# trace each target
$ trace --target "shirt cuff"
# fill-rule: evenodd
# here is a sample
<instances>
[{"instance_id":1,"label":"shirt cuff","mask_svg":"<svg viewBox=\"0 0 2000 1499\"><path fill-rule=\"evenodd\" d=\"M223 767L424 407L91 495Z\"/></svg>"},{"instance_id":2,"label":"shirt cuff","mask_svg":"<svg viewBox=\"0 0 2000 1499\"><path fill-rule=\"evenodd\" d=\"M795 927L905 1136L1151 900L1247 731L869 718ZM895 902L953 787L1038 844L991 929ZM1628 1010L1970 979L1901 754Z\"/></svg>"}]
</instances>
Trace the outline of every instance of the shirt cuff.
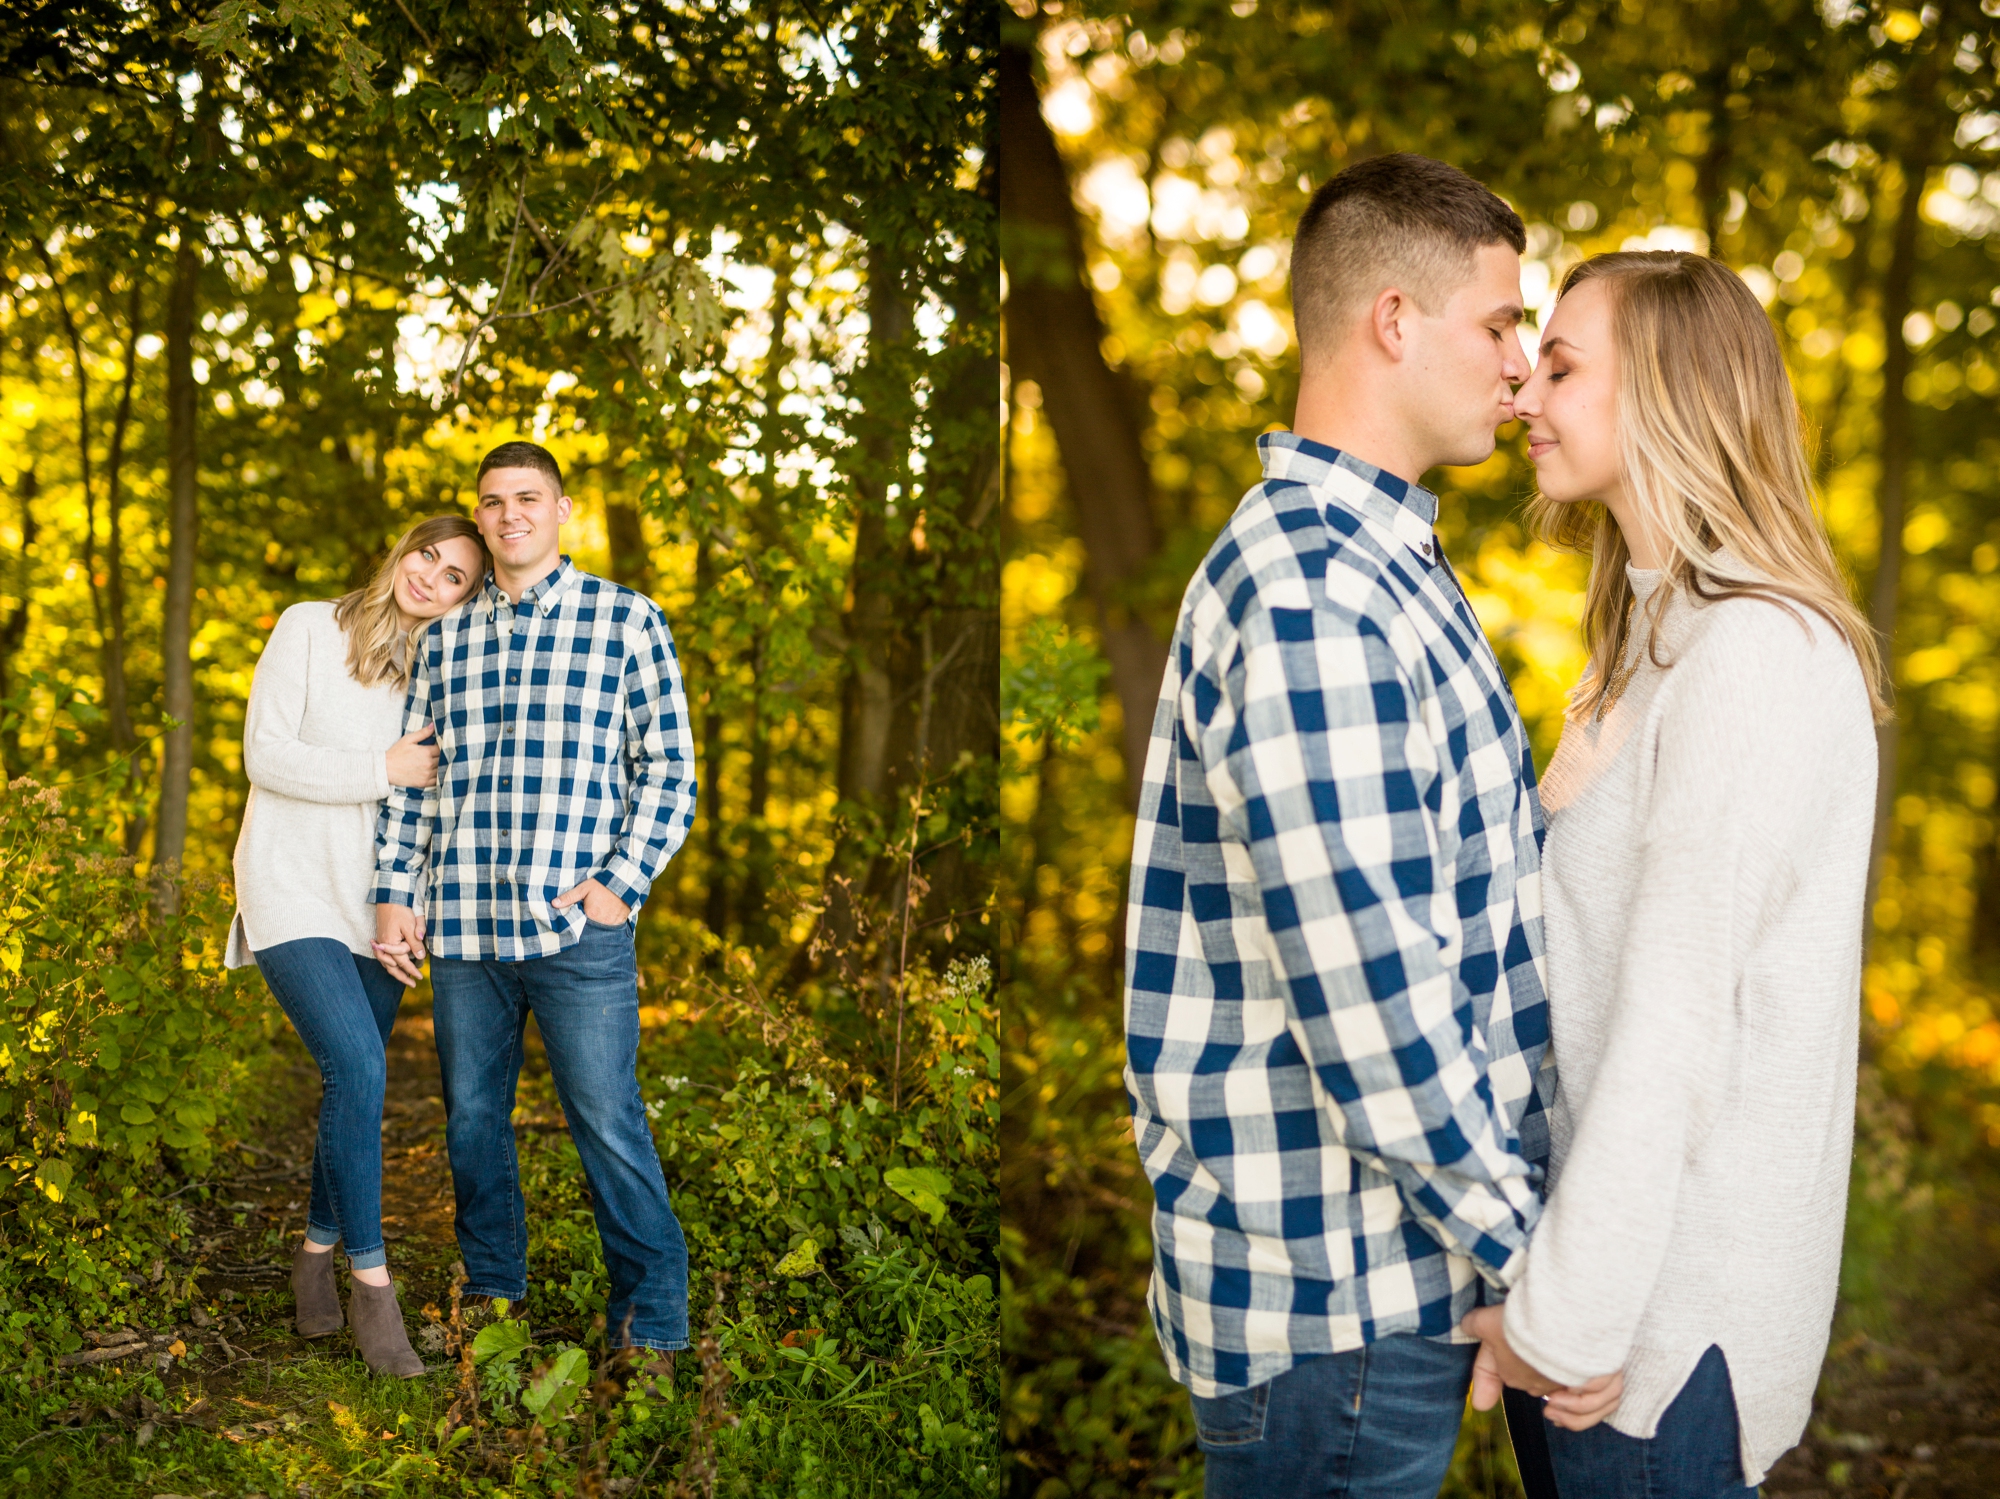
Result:
<instances>
[{"instance_id":1,"label":"shirt cuff","mask_svg":"<svg viewBox=\"0 0 2000 1499\"><path fill-rule=\"evenodd\" d=\"M393 789L388 773L386 751L380 751L374 755L374 768L376 788L375 799L380 800L386 799L391 793Z\"/></svg>"},{"instance_id":2,"label":"shirt cuff","mask_svg":"<svg viewBox=\"0 0 2000 1499\"><path fill-rule=\"evenodd\" d=\"M597 883L631 907L636 909L644 903L650 889L650 879L630 860L621 856L613 856L602 869L591 876Z\"/></svg>"},{"instance_id":3,"label":"shirt cuff","mask_svg":"<svg viewBox=\"0 0 2000 1499\"><path fill-rule=\"evenodd\" d=\"M373 904L392 904L414 909L417 904L415 881L410 876L378 873L377 881L372 890L370 898Z\"/></svg>"}]
</instances>

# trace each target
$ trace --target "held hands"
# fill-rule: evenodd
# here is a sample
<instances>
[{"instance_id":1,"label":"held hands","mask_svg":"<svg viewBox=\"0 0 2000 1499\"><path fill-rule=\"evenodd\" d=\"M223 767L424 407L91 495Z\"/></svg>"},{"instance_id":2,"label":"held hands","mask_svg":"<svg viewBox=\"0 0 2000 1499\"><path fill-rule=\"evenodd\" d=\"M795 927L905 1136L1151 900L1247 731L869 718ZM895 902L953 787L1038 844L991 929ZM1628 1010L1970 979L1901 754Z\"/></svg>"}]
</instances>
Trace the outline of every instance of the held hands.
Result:
<instances>
[{"instance_id":1,"label":"held hands","mask_svg":"<svg viewBox=\"0 0 2000 1499\"><path fill-rule=\"evenodd\" d=\"M392 786L425 789L435 786L439 751L434 736L434 726L427 725L398 739L386 752L387 775Z\"/></svg>"},{"instance_id":2,"label":"held hands","mask_svg":"<svg viewBox=\"0 0 2000 1499\"><path fill-rule=\"evenodd\" d=\"M1545 1398L1544 1414L1551 1423L1568 1430L1583 1431L1614 1413L1623 1395L1623 1371L1606 1374L1577 1387L1563 1387L1548 1379L1513 1352L1503 1332L1503 1308L1492 1306L1475 1309L1462 1320L1461 1329L1483 1342L1474 1366L1472 1392L1474 1409L1487 1410L1500 1401L1503 1385Z\"/></svg>"},{"instance_id":3,"label":"held hands","mask_svg":"<svg viewBox=\"0 0 2000 1499\"><path fill-rule=\"evenodd\" d=\"M552 905L556 910L566 909L580 901L588 918L603 925L616 925L627 921L631 907L592 878L554 898Z\"/></svg>"},{"instance_id":4,"label":"held hands","mask_svg":"<svg viewBox=\"0 0 2000 1499\"><path fill-rule=\"evenodd\" d=\"M424 946L425 930L422 916L411 908L391 903L381 903L376 906L377 937L373 944L376 957L388 973L407 987L414 987L422 979L419 967L425 956Z\"/></svg>"}]
</instances>

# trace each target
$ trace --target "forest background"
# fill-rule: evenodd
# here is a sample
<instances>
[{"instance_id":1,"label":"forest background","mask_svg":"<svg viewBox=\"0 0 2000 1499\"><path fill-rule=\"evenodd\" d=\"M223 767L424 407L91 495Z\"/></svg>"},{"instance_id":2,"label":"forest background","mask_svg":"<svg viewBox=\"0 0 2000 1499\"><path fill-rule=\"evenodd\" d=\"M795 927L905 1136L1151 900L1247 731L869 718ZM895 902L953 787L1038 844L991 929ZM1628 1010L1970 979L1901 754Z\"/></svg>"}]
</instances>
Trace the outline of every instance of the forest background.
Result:
<instances>
[{"instance_id":1,"label":"forest background","mask_svg":"<svg viewBox=\"0 0 2000 1499\"><path fill-rule=\"evenodd\" d=\"M0 30L0 859L0 1471L33 1492L648 1492L869 1495L989 1492L997 1469L994 1144L998 1058L989 958L998 758L998 285L991 105L998 15L980 4L754 0L729 5L411 0L68 0L10 8ZM246 792L239 735L258 649L284 607L355 587L415 518L467 507L479 454L516 435L553 449L579 507L566 541L577 562L658 598L678 641L698 745L700 817L641 921L643 1087L692 1248L697 1336L668 1386L593 1387L605 1283L578 1168L544 1077L531 1062L520 1115L532 1222L536 1348L465 1343L464 1370L392 1389L361 1377L343 1338L301 1354L273 1279L296 1233L312 1075L254 973L220 970L230 855ZM406 1310L450 1300L448 1228L398 1247ZM396 1140L408 1163L436 1155L430 1126ZM447 1316L425 1348L457 1356ZM427 1025L421 990L401 1024Z\"/></svg>"},{"instance_id":2,"label":"forest background","mask_svg":"<svg viewBox=\"0 0 2000 1499\"><path fill-rule=\"evenodd\" d=\"M1121 1078L1120 953L1134 792L1177 602L1206 545L1258 473L1255 435L1290 420L1297 379L1285 273L1291 228L1318 182L1366 154L1413 149L1459 164L1509 198L1529 224L1524 276L1531 342L1569 266L1588 254L1633 247L1707 251L1737 269L1771 312L1810 427L1828 526L1892 659L1898 720L1885 736L1880 859L1863 992L1861 1125L1837 1353L1945 1390L1970 1421L1992 1402L1879 1341L1928 1276L1955 1296L1991 1282L1990 1163L2000 1136L2000 655L2000 153L2000 4L1953 0L1913 8L1856 0L1413 0L1335 4L1162 0L1135 7L1013 0L1000 54L1000 138L1008 492L1003 600L1011 698L1003 800L1008 898L1023 922L1003 978L1003 1304L1010 1492L1026 1497L1200 1492L1186 1397L1164 1374L1145 1307L1150 1196L1132 1148ZM1443 541L1506 668L1544 766L1583 660L1578 633L1584 563L1531 542L1520 520L1533 481L1516 428L1483 466L1437 473ZM1969 1487L1938 1488L1951 1457L1885 1396L1876 1435L1838 1428L1828 1386L1806 1447L1772 1490L1986 1494L1992 1431L1960 1451ZM1490 1422L1470 1422L1448 1493L1505 1492L1513 1479ZM2000 1356L1966 1301L1955 1337Z\"/></svg>"}]
</instances>

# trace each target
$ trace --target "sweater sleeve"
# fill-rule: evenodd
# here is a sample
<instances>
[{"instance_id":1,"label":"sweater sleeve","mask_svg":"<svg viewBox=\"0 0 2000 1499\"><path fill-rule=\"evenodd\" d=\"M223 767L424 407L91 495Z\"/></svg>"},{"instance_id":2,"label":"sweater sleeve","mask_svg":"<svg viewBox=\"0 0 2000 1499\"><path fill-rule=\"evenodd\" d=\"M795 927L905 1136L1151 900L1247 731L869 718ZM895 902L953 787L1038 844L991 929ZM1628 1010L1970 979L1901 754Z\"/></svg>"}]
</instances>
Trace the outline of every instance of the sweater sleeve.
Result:
<instances>
[{"instance_id":1,"label":"sweater sleeve","mask_svg":"<svg viewBox=\"0 0 2000 1499\"><path fill-rule=\"evenodd\" d=\"M315 640L310 614L295 606L284 613L271 633L256 668L246 713L243 744L245 771L252 785L288 798L324 804L370 803L389 795L386 752L340 749L308 743L300 736L308 701L314 649L329 649L326 639Z\"/></svg>"},{"instance_id":2,"label":"sweater sleeve","mask_svg":"<svg viewBox=\"0 0 2000 1499\"><path fill-rule=\"evenodd\" d=\"M1781 909L1816 833L1816 768L1826 762L1860 681L1850 652L1831 630L1815 619L1812 638L1774 604L1744 601L1733 629L1713 629L1669 673L1658 733L1651 798L1640 837L1638 891L1615 976L1603 1053L1577 1111L1574 1141L1503 1316L1512 1349L1549 1378L1574 1385L1625 1366L1667 1255L1685 1162L1713 1127L1728 1096L1741 1033L1736 993L1761 936Z\"/></svg>"}]
</instances>

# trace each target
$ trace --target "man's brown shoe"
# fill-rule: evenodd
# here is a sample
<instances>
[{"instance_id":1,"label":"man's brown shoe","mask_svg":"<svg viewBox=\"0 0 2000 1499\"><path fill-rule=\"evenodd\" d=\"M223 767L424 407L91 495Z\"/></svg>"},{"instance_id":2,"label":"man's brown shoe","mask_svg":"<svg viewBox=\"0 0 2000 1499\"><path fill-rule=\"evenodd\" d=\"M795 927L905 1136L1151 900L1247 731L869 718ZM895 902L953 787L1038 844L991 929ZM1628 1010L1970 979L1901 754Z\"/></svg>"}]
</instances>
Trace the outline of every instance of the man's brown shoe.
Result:
<instances>
[{"instance_id":1,"label":"man's brown shoe","mask_svg":"<svg viewBox=\"0 0 2000 1499\"><path fill-rule=\"evenodd\" d=\"M475 1294L462 1297L461 1303L461 1317L467 1334L475 1334L484 1327L503 1320L517 1324L525 1331L531 1331L527 1318L525 1301L506 1302L504 1315L495 1309L503 1304L501 1298Z\"/></svg>"}]
</instances>

